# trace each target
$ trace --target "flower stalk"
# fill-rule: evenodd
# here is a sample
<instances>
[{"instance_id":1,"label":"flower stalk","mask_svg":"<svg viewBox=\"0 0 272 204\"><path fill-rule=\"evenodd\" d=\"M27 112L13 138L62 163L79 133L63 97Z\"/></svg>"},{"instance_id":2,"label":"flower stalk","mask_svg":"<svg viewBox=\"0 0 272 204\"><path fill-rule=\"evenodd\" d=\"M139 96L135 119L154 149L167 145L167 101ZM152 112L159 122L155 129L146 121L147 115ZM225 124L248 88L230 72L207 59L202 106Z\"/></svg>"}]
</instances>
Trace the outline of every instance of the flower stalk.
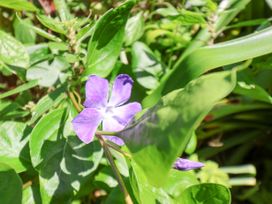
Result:
<instances>
[{"instance_id":1,"label":"flower stalk","mask_svg":"<svg viewBox=\"0 0 272 204\"><path fill-rule=\"evenodd\" d=\"M98 139L103 149L104 149L105 155L107 158L109 162L114 174L121 189L121 190L124 194L126 204L133 204L133 202L127 190L123 180L119 171L116 165L109 149L107 144L101 134L96 134L96 136Z\"/></svg>"}]
</instances>

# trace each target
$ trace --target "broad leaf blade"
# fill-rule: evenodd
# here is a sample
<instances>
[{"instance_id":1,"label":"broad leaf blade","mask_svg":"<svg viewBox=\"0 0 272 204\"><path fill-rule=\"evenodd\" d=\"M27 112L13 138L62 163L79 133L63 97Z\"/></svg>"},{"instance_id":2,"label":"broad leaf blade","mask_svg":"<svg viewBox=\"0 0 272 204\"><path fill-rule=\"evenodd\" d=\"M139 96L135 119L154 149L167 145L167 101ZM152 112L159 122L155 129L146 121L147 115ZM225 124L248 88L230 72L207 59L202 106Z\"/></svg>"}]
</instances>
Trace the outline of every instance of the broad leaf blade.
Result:
<instances>
[{"instance_id":1,"label":"broad leaf blade","mask_svg":"<svg viewBox=\"0 0 272 204\"><path fill-rule=\"evenodd\" d=\"M141 42L135 42L132 47L132 52L131 50L132 58L132 69L136 76L136 80L137 80L139 84L148 89L151 89L156 88L159 84L159 78L160 76L163 72L163 66L159 60L156 57L152 51L148 46Z\"/></svg>"},{"instance_id":2,"label":"broad leaf blade","mask_svg":"<svg viewBox=\"0 0 272 204\"><path fill-rule=\"evenodd\" d=\"M18 41L10 35L0 30L0 63L1 61L3 62L9 65L10 65L23 68L28 68L29 64L29 56L24 46Z\"/></svg>"},{"instance_id":3,"label":"broad leaf blade","mask_svg":"<svg viewBox=\"0 0 272 204\"><path fill-rule=\"evenodd\" d=\"M177 200L179 203L186 204L193 204L191 203L198 204L230 204L231 202L231 198L229 189L222 185L209 183L206 183L202 184L194 185L184 190L181 195Z\"/></svg>"},{"instance_id":4,"label":"broad leaf blade","mask_svg":"<svg viewBox=\"0 0 272 204\"><path fill-rule=\"evenodd\" d=\"M106 77L113 69L120 52L121 48L124 38L125 31L125 27L130 10L136 2L132 0L130 0L115 9L109 11L102 16L96 23L94 32L89 42L88 49L88 54L87 58L86 69L83 74L85 77L91 74L96 74L102 77Z\"/></svg>"},{"instance_id":5,"label":"broad leaf blade","mask_svg":"<svg viewBox=\"0 0 272 204\"><path fill-rule=\"evenodd\" d=\"M161 185L167 177L168 173L177 157L182 153L192 134L204 117L217 101L228 95L234 87L236 82L236 76L234 72L227 71L204 76L189 83L184 89L174 91L163 97L159 104L145 114L139 122L123 131L121 131L121 136L124 140L132 155L133 160L142 168L150 182L155 185Z\"/></svg>"},{"instance_id":6,"label":"broad leaf blade","mask_svg":"<svg viewBox=\"0 0 272 204\"><path fill-rule=\"evenodd\" d=\"M1 203L6 204L21 204L22 200L22 182L20 178L16 172L11 168L5 164L1 163L0 164L0 197Z\"/></svg>"},{"instance_id":7,"label":"broad leaf blade","mask_svg":"<svg viewBox=\"0 0 272 204\"><path fill-rule=\"evenodd\" d=\"M269 45L272 40L272 27L271 27L253 34L233 40L197 49L188 56L172 73L165 88L167 92L178 87L182 87L191 80L195 78L208 71L218 67L235 63L260 56L265 55L272 52L272 46Z\"/></svg>"},{"instance_id":8,"label":"broad leaf blade","mask_svg":"<svg viewBox=\"0 0 272 204\"><path fill-rule=\"evenodd\" d=\"M0 7L4 7L20 11L37 11L38 9L31 3L26 0L1 0L0 3Z\"/></svg>"},{"instance_id":9,"label":"broad leaf blade","mask_svg":"<svg viewBox=\"0 0 272 204\"><path fill-rule=\"evenodd\" d=\"M65 203L72 199L76 192L78 192L90 179L93 172L97 167L102 157L103 152L97 141L91 143L87 145L83 144L71 131L71 118L67 114L65 109L56 109L45 116L40 120L31 133L30 142L30 151L32 162L35 167L39 172L40 188L42 201L46 203L54 202L59 203Z\"/></svg>"},{"instance_id":10,"label":"broad leaf blade","mask_svg":"<svg viewBox=\"0 0 272 204\"><path fill-rule=\"evenodd\" d=\"M8 165L13 168L16 172L22 172L26 170L27 168L31 166L31 162L30 161L28 144L27 144L29 136L31 129L27 127L26 127L25 123L8 121L3 123L0 126L0 162Z\"/></svg>"}]
</instances>

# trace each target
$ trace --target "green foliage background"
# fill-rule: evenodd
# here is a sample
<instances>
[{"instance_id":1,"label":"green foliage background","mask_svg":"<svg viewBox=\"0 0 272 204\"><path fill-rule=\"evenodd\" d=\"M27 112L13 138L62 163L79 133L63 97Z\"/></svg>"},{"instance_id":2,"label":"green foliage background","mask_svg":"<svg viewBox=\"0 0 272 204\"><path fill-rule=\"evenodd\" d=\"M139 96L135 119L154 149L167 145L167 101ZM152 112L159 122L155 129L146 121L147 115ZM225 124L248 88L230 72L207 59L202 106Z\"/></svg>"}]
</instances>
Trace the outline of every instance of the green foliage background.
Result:
<instances>
[{"instance_id":1,"label":"green foliage background","mask_svg":"<svg viewBox=\"0 0 272 204\"><path fill-rule=\"evenodd\" d=\"M65 203L130 203L124 196L124 186L133 203L148 204L156 203L183 204L205 203L210 204L246 203L255 204L269 203L272 199L271 186L272 148L269 142L271 137L272 99L272 53L271 0L200 0L162 1L132 0L124 1L104 0L98 1L76 0L0 0L0 203L8 204ZM113 81L116 76L121 73L129 74L135 80L131 100L141 102L144 110L136 116L135 120L117 135L127 143L122 147L117 147L106 141L109 151L104 150L97 139L89 144L83 144L77 137L72 129L71 122L81 109L85 94L84 88L87 77L92 73ZM173 169L173 164L179 156L202 162L206 165L200 170L184 172ZM115 168L107 161L108 154L112 155L118 172L123 180L123 188L119 188Z\"/></svg>"}]
</instances>

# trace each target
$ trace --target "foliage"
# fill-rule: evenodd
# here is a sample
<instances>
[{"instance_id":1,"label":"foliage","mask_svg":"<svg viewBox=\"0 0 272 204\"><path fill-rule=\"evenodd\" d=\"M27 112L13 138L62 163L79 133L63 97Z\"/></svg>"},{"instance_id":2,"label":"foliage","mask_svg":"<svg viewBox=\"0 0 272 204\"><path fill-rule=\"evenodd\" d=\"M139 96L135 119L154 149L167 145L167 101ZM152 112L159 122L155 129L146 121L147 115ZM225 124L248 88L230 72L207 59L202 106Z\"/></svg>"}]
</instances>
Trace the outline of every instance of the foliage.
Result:
<instances>
[{"instance_id":1,"label":"foliage","mask_svg":"<svg viewBox=\"0 0 272 204\"><path fill-rule=\"evenodd\" d=\"M0 203L10 204L55 203L131 203L150 204L154 203L185 204L201 203L214 204L242 203L261 204L271 202L271 144L267 142L271 138L272 92L271 0L209 0L157 1L137 0L117 1L103 0L99 1L71 0L0 0ZM145 108L122 131L109 133L98 128L94 142L85 145L76 135L71 122L83 108L85 97L85 84L89 75L97 75L112 81L120 74L129 74L135 82L130 101L138 101ZM173 168L174 161L181 156L206 164L202 169L190 171L179 171ZM126 145L120 147L101 136L113 134L123 139Z\"/></svg>"}]
</instances>

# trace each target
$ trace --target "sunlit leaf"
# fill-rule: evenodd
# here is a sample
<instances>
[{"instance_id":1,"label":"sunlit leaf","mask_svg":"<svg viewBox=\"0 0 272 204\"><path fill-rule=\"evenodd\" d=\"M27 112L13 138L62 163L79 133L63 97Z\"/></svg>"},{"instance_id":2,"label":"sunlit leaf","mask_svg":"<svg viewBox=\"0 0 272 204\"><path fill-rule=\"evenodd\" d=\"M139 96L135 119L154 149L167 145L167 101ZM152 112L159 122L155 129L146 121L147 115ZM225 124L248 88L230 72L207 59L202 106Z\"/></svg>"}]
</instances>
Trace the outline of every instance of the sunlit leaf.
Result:
<instances>
[{"instance_id":1,"label":"sunlit leaf","mask_svg":"<svg viewBox=\"0 0 272 204\"><path fill-rule=\"evenodd\" d=\"M105 13L96 23L95 27L94 32L89 42L88 47L88 52L86 65L86 69L83 74L85 77L91 74L96 74L102 77L108 76L112 70L120 53L124 38L125 31L125 27L130 10L136 2L134 0L130 0L115 9L111 10Z\"/></svg>"},{"instance_id":2,"label":"sunlit leaf","mask_svg":"<svg viewBox=\"0 0 272 204\"><path fill-rule=\"evenodd\" d=\"M137 163L146 175L147 179L154 185L161 185L167 178L168 173L177 157L181 155L193 132L204 117L217 101L223 98L229 94L235 86L236 80L235 73L227 71L228 72L221 72L204 76L192 81L183 89L174 91L164 96L160 102L153 109L146 112L144 116L135 124L121 132L121 136L125 141L126 144L132 155L133 160Z\"/></svg>"}]
</instances>

